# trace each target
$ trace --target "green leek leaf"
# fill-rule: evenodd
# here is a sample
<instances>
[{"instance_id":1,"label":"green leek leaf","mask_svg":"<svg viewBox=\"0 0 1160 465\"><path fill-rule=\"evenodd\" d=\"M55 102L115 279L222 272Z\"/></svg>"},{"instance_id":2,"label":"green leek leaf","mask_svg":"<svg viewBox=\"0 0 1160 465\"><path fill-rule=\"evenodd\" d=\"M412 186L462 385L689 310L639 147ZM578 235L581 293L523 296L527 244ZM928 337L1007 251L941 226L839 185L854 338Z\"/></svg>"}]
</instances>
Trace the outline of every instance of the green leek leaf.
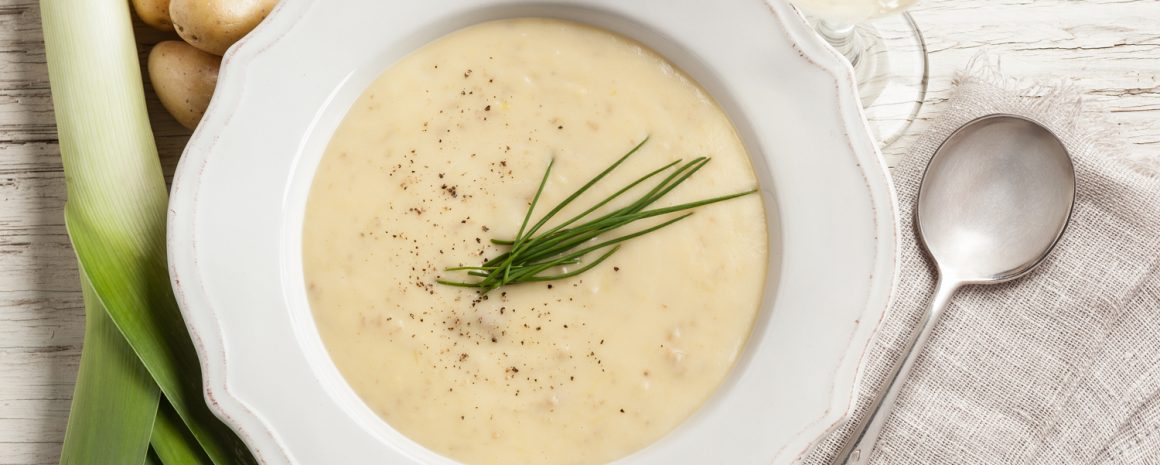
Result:
<instances>
[{"instance_id":1,"label":"green leek leaf","mask_svg":"<svg viewBox=\"0 0 1160 465\"><path fill-rule=\"evenodd\" d=\"M153 451L164 465L203 465L212 463L198 444L196 440L173 408L163 397L158 408L156 421L153 426L152 437L150 441Z\"/></svg>"},{"instance_id":2,"label":"green leek leaf","mask_svg":"<svg viewBox=\"0 0 1160 465\"><path fill-rule=\"evenodd\" d=\"M146 456L145 465L165 465L159 458L154 450L150 448Z\"/></svg>"},{"instance_id":3,"label":"green leek leaf","mask_svg":"<svg viewBox=\"0 0 1160 465\"><path fill-rule=\"evenodd\" d=\"M82 275L82 290L85 306L85 340L61 457L61 464L74 465L101 464L139 464L144 462L157 413L159 393L158 388L101 306L87 279Z\"/></svg>"}]
</instances>

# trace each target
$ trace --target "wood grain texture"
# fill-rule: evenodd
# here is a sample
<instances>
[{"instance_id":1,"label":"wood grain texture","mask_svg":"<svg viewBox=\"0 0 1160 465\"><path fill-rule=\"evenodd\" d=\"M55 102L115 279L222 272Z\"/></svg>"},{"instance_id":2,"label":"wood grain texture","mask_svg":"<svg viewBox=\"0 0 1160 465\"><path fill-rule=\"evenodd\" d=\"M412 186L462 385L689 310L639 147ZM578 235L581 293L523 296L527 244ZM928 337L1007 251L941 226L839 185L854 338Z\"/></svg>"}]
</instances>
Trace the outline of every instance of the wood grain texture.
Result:
<instances>
[{"instance_id":1,"label":"wood grain texture","mask_svg":"<svg viewBox=\"0 0 1160 465\"><path fill-rule=\"evenodd\" d=\"M62 171L36 0L0 0L0 465L58 463L83 337L83 307L75 259L63 223L63 206L66 199L64 175ZM165 172L171 174L189 133L166 114L147 87L148 104ZM147 52L151 44L170 37L139 26L140 51Z\"/></svg>"},{"instance_id":2,"label":"wood grain texture","mask_svg":"<svg viewBox=\"0 0 1160 465\"><path fill-rule=\"evenodd\" d=\"M36 0L0 0L0 465L57 463L82 342L83 314L76 264L61 219L66 190L60 163ZM1160 0L923 0L913 11L930 47L931 78L928 99L910 133L885 152L892 165L900 159L910 142L943 109L954 74L982 49L1001 60L1004 71L1013 76L1051 83L1067 83L1083 91L1091 103L1089 113L1109 112L1106 118L1120 129L1129 150L1139 156L1160 156ZM147 87L148 102L165 170L170 174L189 134L164 113ZM167 35L138 28L142 53Z\"/></svg>"},{"instance_id":3,"label":"wood grain texture","mask_svg":"<svg viewBox=\"0 0 1160 465\"><path fill-rule=\"evenodd\" d=\"M930 54L930 84L927 97L918 119L905 136L883 152L891 166L895 165L930 121L942 111L943 103L950 97L952 78L981 50L999 61L1003 72L1009 76L1050 84L1067 84L1083 92L1088 103L1085 110L1093 115L1108 112L1107 120L1119 128L1129 150L1141 155L1160 155L1160 0L1094 0L1076 1L1054 0L923 0L912 12L924 34Z\"/></svg>"}]
</instances>

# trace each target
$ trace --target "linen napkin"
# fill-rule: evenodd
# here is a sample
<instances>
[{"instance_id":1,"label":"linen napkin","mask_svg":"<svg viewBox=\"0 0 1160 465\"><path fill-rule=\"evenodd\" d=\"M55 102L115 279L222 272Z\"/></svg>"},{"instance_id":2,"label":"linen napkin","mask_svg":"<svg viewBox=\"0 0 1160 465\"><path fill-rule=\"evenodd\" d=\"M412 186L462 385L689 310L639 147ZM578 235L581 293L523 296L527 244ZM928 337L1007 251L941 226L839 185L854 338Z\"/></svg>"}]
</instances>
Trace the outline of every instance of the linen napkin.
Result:
<instances>
[{"instance_id":1,"label":"linen napkin","mask_svg":"<svg viewBox=\"0 0 1160 465\"><path fill-rule=\"evenodd\" d=\"M895 298L873 341L861 373L853 416L863 417L873 394L885 388L890 369L934 291L933 268L915 240L913 214L923 169L941 142L958 126L988 113L1011 113L1036 119L1060 136L1073 158L1077 177L1077 195L1072 218L1060 243L1040 267L1020 280L998 285L963 287L955 296L918 359L871 458L873 464L914 465L967 464L1160 464L1160 150L1151 157L1128 159L1117 146L1115 134L1099 118L1084 118L1078 92L1063 86L1028 85L1003 78L984 56L956 79L956 91L936 121L893 173L901 209L901 274ZM799 460L805 465L828 465L851 432L851 421L822 439Z\"/></svg>"}]
</instances>

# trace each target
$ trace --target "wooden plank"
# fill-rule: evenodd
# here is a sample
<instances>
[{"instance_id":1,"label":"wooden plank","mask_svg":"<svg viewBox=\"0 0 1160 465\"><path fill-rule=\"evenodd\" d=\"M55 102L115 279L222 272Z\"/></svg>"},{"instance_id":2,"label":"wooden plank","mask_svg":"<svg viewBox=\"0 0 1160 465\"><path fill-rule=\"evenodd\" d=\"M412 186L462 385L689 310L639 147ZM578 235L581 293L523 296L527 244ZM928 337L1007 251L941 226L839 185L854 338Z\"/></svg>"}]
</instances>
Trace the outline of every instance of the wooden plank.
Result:
<instances>
[{"instance_id":1,"label":"wooden plank","mask_svg":"<svg viewBox=\"0 0 1160 465\"><path fill-rule=\"evenodd\" d=\"M1160 2L1141 0L1116 1L1110 0L1075 2L1060 0L997 0L987 1L941 0L920 2L912 13L924 33L929 51L930 81L927 102L907 136L884 151L890 166L895 165L922 130L941 110L950 93L952 80L956 73L981 51L1000 61L1002 69L1008 75L1048 84L1067 84L1083 91L1089 104L1085 111L1093 116L1106 114L1108 122L1120 130L1129 151L1138 155L1160 154L1160 28L1156 28L1156 18L1160 18Z\"/></svg>"}]
</instances>

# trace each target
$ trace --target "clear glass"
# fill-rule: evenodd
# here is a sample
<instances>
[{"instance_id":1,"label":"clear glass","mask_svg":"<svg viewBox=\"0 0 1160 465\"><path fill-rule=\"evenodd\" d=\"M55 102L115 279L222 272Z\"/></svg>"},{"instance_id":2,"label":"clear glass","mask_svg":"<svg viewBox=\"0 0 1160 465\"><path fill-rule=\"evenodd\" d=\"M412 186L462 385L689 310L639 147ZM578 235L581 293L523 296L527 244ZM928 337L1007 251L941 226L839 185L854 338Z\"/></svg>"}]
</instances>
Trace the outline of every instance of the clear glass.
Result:
<instances>
[{"instance_id":1,"label":"clear glass","mask_svg":"<svg viewBox=\"0 0 1160 465\"><path fill-rule=\"evenodd\" d=\"M864 110L870 126L881 147L888 146L901 136L918 114L926 93L928 77L927 51L921 32L910 14L901 11L918 0L790 0L807 14L819 34L850 61L854 69Z\"/></svg>"}]
</instances>

